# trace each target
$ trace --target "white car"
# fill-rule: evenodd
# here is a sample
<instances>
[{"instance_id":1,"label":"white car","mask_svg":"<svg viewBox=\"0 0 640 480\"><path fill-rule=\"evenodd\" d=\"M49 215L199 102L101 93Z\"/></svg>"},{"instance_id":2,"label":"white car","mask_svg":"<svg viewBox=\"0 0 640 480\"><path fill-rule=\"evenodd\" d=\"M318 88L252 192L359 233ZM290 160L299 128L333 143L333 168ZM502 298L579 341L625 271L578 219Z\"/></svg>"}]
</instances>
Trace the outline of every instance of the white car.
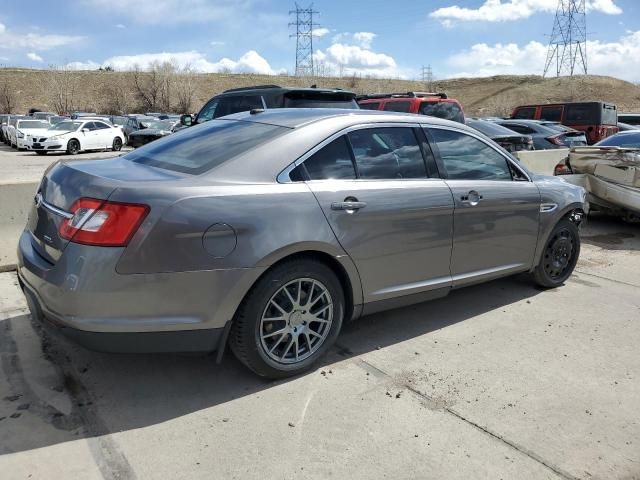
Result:
<instances>
[{"instance_id":1,"label":"white car","mask_svg":"<svg viewBox=\"0 0 640 480\"><path fill-rule=\"evenodd\" d=\"M29 148L31 143L30 139L31 137L41 135L49 129L50 125L47 120L23 119L19 119L16 123L15 128L11 130L10 135L11 144L19 150L23 150Z\"/></svg>"},{"instance_id":2,"label":"white car","mask_svg":"<svg viewBox=\"0 0 640 480\"><path fill-rule=\"evenodd\" d=\"M30 117L15 115L9 115L6 125L3 125L3 135L5 139L5 143L10 146L15 148L15 143L12 139L15 135L15 125L19 119L27 119Z\"/></svg>"},{"instance_id":3,"label":"white car","mask_svg":"<svg viewBox=\"0 0 640 480\"><path fill-rule=\"evenodd\" d=\"M65 120L52 126L42 135L30 137L30 149L41 155L51 152L65 152L74 155L82 151L111 149L118 152L123 146L125 136L121 128L103 121L79 119L77 120Z\"/></svg>"}]
</instances>

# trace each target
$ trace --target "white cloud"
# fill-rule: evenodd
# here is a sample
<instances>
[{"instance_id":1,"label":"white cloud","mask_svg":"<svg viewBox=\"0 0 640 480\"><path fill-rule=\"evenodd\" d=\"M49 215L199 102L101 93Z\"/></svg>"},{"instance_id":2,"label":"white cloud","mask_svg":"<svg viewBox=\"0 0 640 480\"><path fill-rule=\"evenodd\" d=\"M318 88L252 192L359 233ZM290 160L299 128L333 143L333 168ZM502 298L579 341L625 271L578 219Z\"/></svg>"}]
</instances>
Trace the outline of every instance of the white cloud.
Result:
<instances>
[{"instance_id":1,"label":"white cloud","mask_svg":"<svg viewBox=\"0 0 640 480\"><path fill-rule=\"evenodd\" d=\"M248 3L248 0L219 0L212 2L205 0L136 0L135 5L129 0L84 0L85 5L102 10L107 13L125 16L135 23L153 25L161 24L190 23L203 23L230 18L241 8Z\"/></svg>"},{"instance_id":2,"label":"white cloud","mask_svg":"<svg viewBox=\"0 0 640 480\"><path fill-rule=\"evenodd\" d=\"M122 29L126 29L126 26L124 24L120 23L113 25L116 27L114 28Z\"/></svg>"},{"instance_id":3,"label":"white cloud","mask_svg":"<svg viewBox=\"0 0 640 480\"><path fill-rule=\"evenodd\" d=\"M46 50L68 45L81 41L85 37L79 36L73 36L50 34L26 33L28 34L15 33L7 29L6 26L0 23L0 49L23 49Z\"/></svg>"},{"instance_id":4,"label":"white cloud","mask_svg":"<svg viewBox=\"0 0 640 480\"><path fill-rule=\"evenodd\" d=\"M216 40L210 42L211 47L212 46L224 46L225 44L225 42L223 41L214 41Z\"/></svg>"},{"instance_id":5,"label":"white cloud","mask_svg":"<svg viewBox=\"0 0 640 480\"><path fill-rule=\"evenodd\" d=\"M312 35L315 37L322 37L330 33L330 30L327 28L321 27L313 30Z\"/></svg>"},{"instance_id":6,"label":"white cloud","mask_svg":"<svg viewBox=\"0 0 640 480\"><path fill-rule=\"evenodd\" d=\"M355 32L353 36L354 41L359 44L362 48L369 49L373 41L377 35L371 32Z\"/></svg>"},{"instance_id":7,"label":"white cloud","mask_svg":"<svg viewBox=\"0 0 640 480\"><path fill-rule=\"evenodd\" d=\"M27 58L35 62L43 62L43 58L34 52L27 53Z\"/></svg>"},{"instance_id":8,"label":"white cloud","mask_svg":"<svg viewBox=\"0 0 640 480\"><path fill-rule=\"evenodd\" d=\"M399 70L395 60L392 56L374 51L371 47L376 34L369 32L362 32L350 33L346 32L335 35L330 46L323 50L317 50L314 54L314 59L317 67L322 74L333 75L357 75L383 77L393 77L404 76Z\"/></svg>"},{"instance_id":9,"label":"white cloud","mask_svg":"<svg viewBox=\"0 0 640 480\"><path fill-rule=\"evenodd\" d=\"M100 64L90 60L86 62L72 62L66 65L71 69L84 70L94 70L100 67L110 66L116 70L128 71L138 67L142 69L147 69L156 62L160 63L169 62L180 68L190 67L196 71L205 73L229 71L235 73L279 74L283 72L274 70L267 61L254 50L249 51L236 60L223 58L215 62L209 61L204 54L194 50L195 51L177 52L145 53L135 55L110 57Z\"/></svg>"},{"instance_id":10,"label":"white cloud","mask_svg":"<svg viewBox=\"0 0 640 480\"><path fill-rule=\"evenodd\" d=\"M438 20L445 26L450 26L455 22L473 21L494 22L512 21L527 18L538 12L552 13L556 11L558 4L557 0L487 0L478 8L469 8L456 5L440 8L430 13L429 16ZM614 15L622 13L622 9L614 3L614 0L588 0L586 6L588 11L597 11L605 14Z\"/></svg>"},{"instance_id":11,"label":"white cloud","mask_svg":"<svg viewBox=\"0 0 640 480\"><path fill-rule=\"evenodd\" d=\"M532 41L523 45L513 43L488 45L484 43L476 44L467 49L455 54L448 59L447 63L451 71L450 77L478 77L507 74L541 74L546 60L547 46L537 41ZM628 60L640 57L640 30L635 32L629 32L614 42L588 41L586 45L588 69L590 74L606 75L633 81L640 81L640 63Z\"/></svg>"}]
</instances>

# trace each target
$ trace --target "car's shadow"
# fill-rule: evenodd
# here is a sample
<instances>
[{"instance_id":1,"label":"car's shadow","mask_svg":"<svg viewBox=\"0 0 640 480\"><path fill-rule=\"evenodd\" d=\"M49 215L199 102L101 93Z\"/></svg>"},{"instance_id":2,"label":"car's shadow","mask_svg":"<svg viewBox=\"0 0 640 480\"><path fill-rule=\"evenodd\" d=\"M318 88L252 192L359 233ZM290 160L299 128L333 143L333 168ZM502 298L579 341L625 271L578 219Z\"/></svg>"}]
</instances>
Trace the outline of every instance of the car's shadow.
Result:
<instances>
[{"instance_id":1,"label":"car's shadow","mask_svg":"<svg viewBox=\"0 0 640 480\"><path fill-rule=\"evenodd\" d=\"M585 243L599 247L608 250L617 250L640 251L640 223L628 223L617 217L594 212L589 215L581 233L581 240Z\"/></svg>"},{"instance_id":2,"label":"car's shadow","mask_svg":"<svg viewBox=\"0 0 640 480\"><path fill-rule=\"evenodd\" d=\"M92 437L153 425L249 395L295 379L275 382L259 378L246 369L227 351L221 365L216 365L212 356L192 355L120 355L89 352L59 337L42 332L40 325L32 325L40 337L43 353L59 371L64 390L72 399L72 412L63 413L48 405L28 388L28 379L23 378L22 363L31 361L17 350L9 325L3 329L0 321L0 349L4 374L9 380L14 394L22 395L19 402L32 404L28 414L38 415L48 429L54 427L58 434L33 434L33 422L7 418L0 423L0 429L10 426L11 435L0 435L0 454L33 449L74 439ZM346 325L337 343L322 360L319 368L377 349L400 343L461 322L469 321L482 314L540 294L526 276L516 276L452 292L448 297L433 301L366 317ZM30 321L28 316L12 318L9 322Z\"/></svg>"}]
</instances>

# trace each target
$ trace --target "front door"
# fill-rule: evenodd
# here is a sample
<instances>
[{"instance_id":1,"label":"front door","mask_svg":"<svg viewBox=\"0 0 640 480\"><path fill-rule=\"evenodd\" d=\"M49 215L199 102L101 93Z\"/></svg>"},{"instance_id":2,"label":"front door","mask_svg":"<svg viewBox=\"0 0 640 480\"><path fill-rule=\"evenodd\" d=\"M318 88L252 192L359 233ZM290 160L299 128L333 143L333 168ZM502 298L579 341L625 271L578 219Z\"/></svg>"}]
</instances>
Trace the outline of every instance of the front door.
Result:
<instances>
[{"instance_id":1,"label":"front door","mask_svg":"<svg viewBox=\"0 0 640 480\"><path fill-rule=\"evenodd\" d=\"M430 134L440 158L440 165L446 172L447 178L446 182L451 189L455 203L453 247L451 261L451 270L454 286L501 276L509 273L528 270L532 265L538 236L540 196L537 186L526 178L522 171L508 162L505 155L487 142L465 132L450 129L430 128Z\"/></svg>"},{"instance_id":2,"label":"front door","mask_svg":"<svg viewBox=\"0 0 640 480\"><path fill-rule=\"evenodd\" d=\"M449 266L451 251L453 203L450 189L441 178L430 178L429 173L436 172L435 164L422 131L416 127L391 125L386 126L357 129L336 139L304 161L308 182L339 242L357 266L361 279L365 303L373 302L451 286Z\"/></svg>"}]
</instances>

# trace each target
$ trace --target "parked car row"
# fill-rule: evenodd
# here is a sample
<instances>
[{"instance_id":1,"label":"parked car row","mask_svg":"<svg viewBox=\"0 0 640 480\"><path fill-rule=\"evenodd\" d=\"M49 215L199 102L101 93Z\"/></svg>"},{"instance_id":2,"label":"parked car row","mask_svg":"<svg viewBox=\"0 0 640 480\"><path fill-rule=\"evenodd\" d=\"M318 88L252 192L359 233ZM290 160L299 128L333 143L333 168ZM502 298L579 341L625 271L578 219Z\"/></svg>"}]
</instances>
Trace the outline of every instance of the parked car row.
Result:
<instances>
[{"instance_id":1,"label":"parked car row","mask_svg":"<svg viewBox=\"0 0 640 480\"><path fill-rule=\"evenodd\" d=\"M100 115L87 112L75 112L69 116L62 116L49 112L31 111L29 115L0 115L0 141L20 150L30 150L41 156L49 152L65 152L73 155L83 151L106 149L119 150L126 144L137 147L167 135L182 128L179 115L159 114L157 118L148 114L141 115L137 114L117 116Z\"/></svg>"}]
</instances>

